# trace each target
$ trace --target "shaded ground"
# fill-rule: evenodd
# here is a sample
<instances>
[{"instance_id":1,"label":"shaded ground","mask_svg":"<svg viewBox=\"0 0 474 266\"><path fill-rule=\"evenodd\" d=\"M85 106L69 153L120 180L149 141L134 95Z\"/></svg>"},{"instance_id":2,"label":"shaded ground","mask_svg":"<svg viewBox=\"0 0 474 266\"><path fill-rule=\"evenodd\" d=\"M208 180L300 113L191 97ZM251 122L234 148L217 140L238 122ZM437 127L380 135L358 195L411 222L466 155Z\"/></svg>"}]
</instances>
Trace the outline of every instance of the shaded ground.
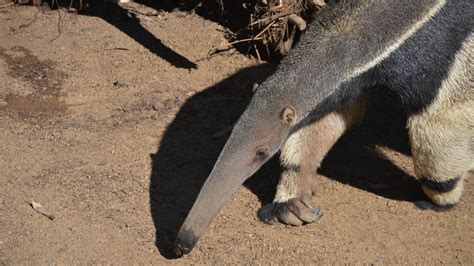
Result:
<instances>
[{"instance_id":1,"label":"shaded ground","mask_svg":"<svg viewBox=\"0 0 474 266\"><path fill-rule=\"evenodd\" d=\"M191 254L179 260L173 260L169 249L178 228L186 215L227 136L226 129L238 118L251 96L252 83L262 81L272 70L270 66L262 65L240 54L225 53L206 60L207 52L223 38L222 27L197 16L179 12L163 13L155 17L120 15L119 21L91 16L61 15L61 34L57 34L58 12L42 13L31 7L0 8L0 170L0 264L63 263L234 263L301 262L426 263L473 263L474 239L472 219L474 186L468 179L464 199L453 212L439 213L417 210L410 201L419 195L418 188L411 182L412 166L402 119L393 113L383 114L376 105L366 123L340 141L325 161L318 177L319 192L315 199L325 213L321 222L297 228L281 225L268 226L258 221L256 211L271 199L280 168L274 159L244 185L216 219ZM57 216L52 221L34 211L27 203L36 200ZM130 37L125 29L130 19L146 33Z\"/></svg>"}]
</instances>

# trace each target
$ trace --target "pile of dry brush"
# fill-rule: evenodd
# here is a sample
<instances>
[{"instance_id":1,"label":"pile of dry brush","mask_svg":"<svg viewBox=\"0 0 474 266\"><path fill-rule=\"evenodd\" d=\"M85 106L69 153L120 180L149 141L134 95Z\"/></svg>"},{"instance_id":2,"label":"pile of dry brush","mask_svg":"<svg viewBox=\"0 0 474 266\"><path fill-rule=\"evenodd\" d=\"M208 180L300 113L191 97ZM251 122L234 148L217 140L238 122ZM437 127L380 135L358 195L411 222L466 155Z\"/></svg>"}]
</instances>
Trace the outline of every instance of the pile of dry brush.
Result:
<instances>
[{"instance_id":1,"label":"pile of dry brush","mask_svg":"<svg viewBox=\"0 0 474 266\"><path fill-rule=\"evenodd\" d=\"M245 44L249 53L252 50L259 59L263 57L272 57L275 55L283 55L287 54L295 39L295 36L306 29L307 20L311 18L311 15L323 8L325 4L324 0L240 0L242 7L249 12L247 26L240 29L235 32L228 32L227 41L222 43L212 51L213 53L228 49L232 46L238 44ZM216 0L219 4L222 13L225 13L227 8L223 0ZM261 56L262 51L266 54Z\"/></svg>"}]
</instances>

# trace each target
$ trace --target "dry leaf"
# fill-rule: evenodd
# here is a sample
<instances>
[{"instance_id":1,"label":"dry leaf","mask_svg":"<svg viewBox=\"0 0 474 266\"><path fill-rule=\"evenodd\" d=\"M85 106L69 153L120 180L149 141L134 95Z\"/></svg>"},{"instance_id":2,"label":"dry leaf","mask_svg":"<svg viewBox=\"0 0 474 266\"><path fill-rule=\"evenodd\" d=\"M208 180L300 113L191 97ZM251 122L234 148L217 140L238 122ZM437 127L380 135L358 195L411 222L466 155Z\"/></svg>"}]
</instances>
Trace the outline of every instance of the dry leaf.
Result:
<instances>
[{"instance_id":1,"label":"dry leaf","mask_svg":"<svg viewBox=\"0 0 474 266\"><path fill-rule=\"evenodd\" d=\"M55 218L54 214L53 214L44 208L40 203L33 201L31 201L31 205L34 210L43 215L47 217L51 220L54 220Z\"/></svg>"}]
</instances>

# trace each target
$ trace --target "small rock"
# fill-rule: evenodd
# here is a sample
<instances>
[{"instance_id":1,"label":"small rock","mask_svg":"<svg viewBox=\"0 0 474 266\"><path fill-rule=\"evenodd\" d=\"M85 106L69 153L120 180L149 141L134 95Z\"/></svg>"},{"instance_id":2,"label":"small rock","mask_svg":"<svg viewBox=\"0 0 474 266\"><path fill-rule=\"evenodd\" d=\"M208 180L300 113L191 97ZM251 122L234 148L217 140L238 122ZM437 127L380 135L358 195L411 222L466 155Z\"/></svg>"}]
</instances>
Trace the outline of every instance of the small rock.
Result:
<instances>
[{"instance_id":1,"label":"small rock","mask_svg":"<svg viewBox=\"0 0 474 266\"><path fill-rule=\"evenodd\" d=\"M160 110L161 106L161 104L160 103L156 103L152 105L152 109L156 111Z\"/></svg>"},{"instance_id":2,"label":"small rock","mask_svg":"<svg viewBox=\"0 0 474 266\"><path fill-rule=\"evenodd\" d=\"M0 107L4 107L4 106L8 105L8 103L2 99L0 99Z\"/></svg>"},{"instance_id":3,"label":"small rock","mask_svg":"<svg viewBox=\"0 0 474 266\"><path fill-rule=\"evenodd\" d=\"M186 95L190 97L193 96L197 93L197 92L193 90L186 93Z\"/></svg>"},{"instance_id":4,"label":"small rock","mask_svg":"<svg viewBox=\"0 0 474 266\"><path fill-rule=\"evenodd\" d=\"M119 88L129 87L128 86L125 82L118 80L113 83L114 87Z\"/></svg>"},{"instance_id":5,"label":"small rock","mask_svg":"<svg viewBox=\"0 0 474 266\"><path fill-rule=\"evenodd\" d=\"M172 108L174 104L172 99L168 99L166 100L165 100L163 104L164 104L164 106L168 109Z\"/></svg>"}]
</instances>

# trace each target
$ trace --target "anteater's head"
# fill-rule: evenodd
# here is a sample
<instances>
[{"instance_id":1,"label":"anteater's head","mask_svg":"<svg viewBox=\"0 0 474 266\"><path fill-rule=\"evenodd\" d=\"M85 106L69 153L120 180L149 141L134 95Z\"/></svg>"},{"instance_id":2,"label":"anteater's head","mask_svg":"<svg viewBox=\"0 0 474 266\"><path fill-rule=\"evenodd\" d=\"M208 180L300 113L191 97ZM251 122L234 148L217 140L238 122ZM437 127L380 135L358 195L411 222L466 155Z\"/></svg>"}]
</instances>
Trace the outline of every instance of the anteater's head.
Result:
<instances>
[{"instance_id":1,"label":"anteater's head","mask_svg":"<svg viewBox=\"0 0 474 266\"><path fill-rule=\"evenodd\" d=\"M231 134L201 191L179 232L175 244L175 253L179 256L190 252L200 237L220 210L244 181L254 173L277 152L287 137L292 126L297 122L298 118L295 108L289 104L272 101L268 97L257 92L250 104L235 125Z\"/></svg>"}]
</instances>

